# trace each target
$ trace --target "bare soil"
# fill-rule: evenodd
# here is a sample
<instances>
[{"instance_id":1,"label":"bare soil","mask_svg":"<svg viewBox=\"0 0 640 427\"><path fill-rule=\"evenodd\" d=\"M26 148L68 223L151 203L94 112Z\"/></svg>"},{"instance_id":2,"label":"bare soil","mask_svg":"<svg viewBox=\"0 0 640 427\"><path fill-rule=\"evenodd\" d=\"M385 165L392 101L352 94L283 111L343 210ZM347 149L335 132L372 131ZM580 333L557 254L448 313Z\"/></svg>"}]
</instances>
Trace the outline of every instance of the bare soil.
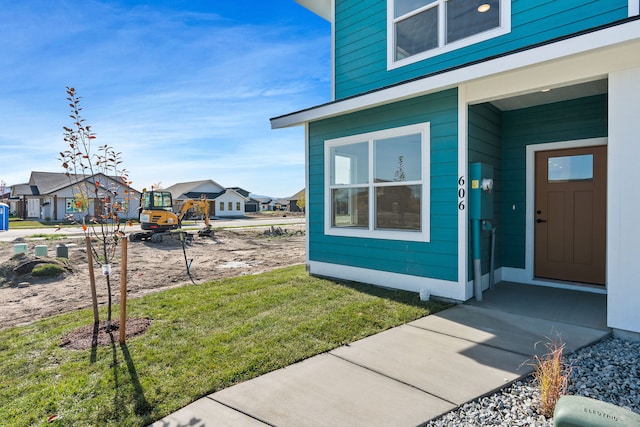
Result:
<instances>
[{"instance_id":1,"label":"bare soil","mask_svg":"<svg viewBox=\"0 0 640 427\"><path fill-rule=\"evenodd\" d=\"M257 227L216 230L212 237L195 236L190 245L183 246L179 238L165 238L160 244L147 241L129 241L127 248L127 298L135 298L154 292L195 283L201 283L227 277L261 273L281 267L304 263L305 257L304 225L291 225L283 228ZM17 239L10 243L0 242L0 329L11 326L25 324L64 312L91 307L91 294L85 241L83 237L69 238L58 240ZM66 269L64 273L52 278L35 277L32 273L32 268L42 262L53 263L60 262ZM107 300L107 284L98 264L94 266L99 304L104 305ZM120 264L113 264L110 278L114 303L119 302L119 291L121 279ZM58 244L64 244L68 251L68 261L55 258ZM35 245L47 245L47 257L34 257ZM27 243L28 254L16 254L14 248L15 243ZM187 263L191 276L187 275Z\"/></svg>"}]
</instances>

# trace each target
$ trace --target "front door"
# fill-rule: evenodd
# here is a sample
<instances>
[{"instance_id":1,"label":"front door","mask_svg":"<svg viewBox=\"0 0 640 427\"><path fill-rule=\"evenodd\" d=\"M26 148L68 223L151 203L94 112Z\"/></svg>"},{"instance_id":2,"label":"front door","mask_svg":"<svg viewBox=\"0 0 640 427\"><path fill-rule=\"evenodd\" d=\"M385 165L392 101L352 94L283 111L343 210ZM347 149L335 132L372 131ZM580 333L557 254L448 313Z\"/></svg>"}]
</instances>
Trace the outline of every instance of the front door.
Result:
<instances>
[{"instance_id":1,"label":"front door","mask_svg":"<svg viewBox=\"0 0 640 427\"><path fill-rule=\"evenodd\" d=\"M604 285L606 277L606 181L607 173L606 160L607 150L606 146L589 147L536 152L535 167L535 248L534 273L536 277L592 284Z\"/></svg>"}]
</instances>

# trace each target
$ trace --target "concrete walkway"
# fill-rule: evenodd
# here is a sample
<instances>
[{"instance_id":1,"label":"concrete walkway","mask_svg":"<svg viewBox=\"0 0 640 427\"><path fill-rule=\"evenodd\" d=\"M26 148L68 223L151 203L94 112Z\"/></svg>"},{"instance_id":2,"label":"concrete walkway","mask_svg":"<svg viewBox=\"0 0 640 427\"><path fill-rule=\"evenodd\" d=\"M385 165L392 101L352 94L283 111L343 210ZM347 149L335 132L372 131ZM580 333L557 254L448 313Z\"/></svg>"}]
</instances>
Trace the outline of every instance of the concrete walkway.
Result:
<instances>
[{"instance_id":1,"label":"concrete walkway","mask_svg":"<svg viewBox=\"0 0 640 427\"><path fill-rule=\"evenodd\" d=\"M485 293L484 301L456 306L441 312L386 331L204 397L155 423L153 427L206 426L350 426L419 426L467 402L497 390L532 372L531 361L534 354L543 354L549 338L561 337L566 346L566 352L571 352L600 340L611 332L606 327L606 296L579 292L504 283Z\"/></svg>"}]
</instances>

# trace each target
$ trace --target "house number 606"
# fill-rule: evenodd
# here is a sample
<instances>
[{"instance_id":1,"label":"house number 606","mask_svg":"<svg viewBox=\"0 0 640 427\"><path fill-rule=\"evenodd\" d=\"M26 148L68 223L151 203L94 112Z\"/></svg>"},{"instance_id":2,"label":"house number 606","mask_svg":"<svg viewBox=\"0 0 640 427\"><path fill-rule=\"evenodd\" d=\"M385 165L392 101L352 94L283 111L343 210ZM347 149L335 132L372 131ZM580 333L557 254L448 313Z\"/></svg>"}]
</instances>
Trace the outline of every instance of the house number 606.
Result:
<instances>
[{"instance_id":1,"label":"house number 606","mask_svg":"<svg viewBox=\"0 0 640 427\"><path fill-rule=\"evenodd\" d=\"M460 176L458 182L459 187L458 192L458 196L459 200L458 209L461 210L461 211L465 209L465 197L466 193L465 186L465 178L464 176Z\"/></svg>"}]
</instances>

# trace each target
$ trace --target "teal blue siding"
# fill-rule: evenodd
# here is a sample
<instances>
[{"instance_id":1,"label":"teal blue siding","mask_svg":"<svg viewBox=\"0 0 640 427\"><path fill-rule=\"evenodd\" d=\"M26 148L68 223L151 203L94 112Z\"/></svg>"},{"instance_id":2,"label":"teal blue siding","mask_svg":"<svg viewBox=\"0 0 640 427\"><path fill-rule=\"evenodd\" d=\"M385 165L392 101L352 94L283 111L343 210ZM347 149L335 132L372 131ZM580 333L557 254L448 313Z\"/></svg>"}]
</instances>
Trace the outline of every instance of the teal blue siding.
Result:
<instances>
[{"instance_id":1,"label":"teal blue siding","mask_svg":"<svg viewBox=\"0 0 640 427\"><path fill-rule=\"evenodd\" d=\"M309 260L453 281L457 281L457 217L458 213L457 206L457 90L453 89L436 94L416 98L355 113L311 123L309 128ZM431 180L430 243L333 236L324 235L324 140L408 125L430 121L431 145Z\"/></svg>"},{"instance_id":2,"label":"teal blue siding","mask_svg":"<svg viewBox=\"0 0 640 427\"><path fill-rule=\"evenodd\" d=\"M516 268L525 268L526 184L526 145L602 137L607 137L607 95L594 96L512 111L502 112L502 164L500 237L502 253L500 265ZM516 210L512 210L515 204Z\"/></svg>"},{"instance_id":3,"label":"teal blue siding","mask_svg":"<svg viewBox=\"0 0 640 427\"><path fill-rule=\"evenodd\" d=\"M492 223L496 230L495 267L501 266L502 230L501 224L502 218L501 208L503 183L502 178L502 112L491 104L471 105L469 111L468 141L469 147L468 159L470 163L480 162L493 166L494 176L494 187L492 192L494 200ZM491 233L483 230L481 244L482 273L486 274L490 269L490 263ZM472 279L471 256L469 257L468 280ZM469 254L471 254L472 235L469 233Z\"/></svg>"},{"instance_id":4,"label":"teal blue siding","mask_svg":"<svg viewBox=\"0 0 640 427\"><path fill-rule=\"evenodd\" d=\"M511 33L392 70L387 71L387 43L386 0L335 0L335 99L341 99L446 69L526 47L626 18L628 4L627 0L546 0L512 0L512 12Z\"/></svg>"}]
</instances>

